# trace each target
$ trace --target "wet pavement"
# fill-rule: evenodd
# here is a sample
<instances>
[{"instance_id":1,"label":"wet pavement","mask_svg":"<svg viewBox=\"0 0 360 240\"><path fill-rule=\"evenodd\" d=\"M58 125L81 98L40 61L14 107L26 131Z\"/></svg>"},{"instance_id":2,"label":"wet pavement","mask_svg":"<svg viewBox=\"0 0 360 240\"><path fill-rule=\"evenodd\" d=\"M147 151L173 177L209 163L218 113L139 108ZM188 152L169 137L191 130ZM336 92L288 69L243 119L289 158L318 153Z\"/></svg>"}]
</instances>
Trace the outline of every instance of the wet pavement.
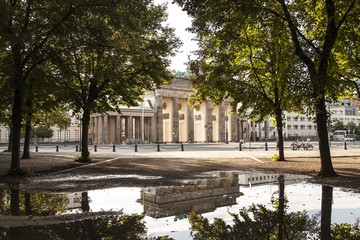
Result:
<instances>
[{"instance_id":1,"label":"wet pavement","mask_svg":"<svg viewBox=\"0 0 360 240\"><path fill-rule=\"evenodd\" d=\"M0 185L0 192L0 233L1 239L22 239L25 235L29 239L54 239L77 239L92 236L105 237L126 236L132 234L130 239L140 239L135 236L145 236L152 237L168 235L174 239L192 239L188 217L191 211L197 211L212 222L217 218L223 219L225 223L233 225L233 218L229 213L237 214L244 209L248 209L252 206L264 206L270 213L279 211L277 206L282 191L285 208L284 216L307 211L301 216L308 221L313 218L317 220L317 229L326 222L321 220L325 217L331 219L331 224L347 223L353 225L357 222L360 216L360 194L346 189L334 188L328 186L309 183L309 177L297 175L282 175L252 171L245 172L233 171L221 171L201 174L197 179L182 180L180 186L134 187L128 187L106 188L83 192L59 193L37 193L25 192L16 185ZM54 181L50 175L38 179L38 181ZM132 222L132 226L138 223L138 228L129 228L129 218ZM139 231L143 227L147 229L146 233ZM126 176L112 176L121 178ZM324 207L329 205L330 209ZM113 225L109 224L113 220Z\"/></svg>"}]
</instances>

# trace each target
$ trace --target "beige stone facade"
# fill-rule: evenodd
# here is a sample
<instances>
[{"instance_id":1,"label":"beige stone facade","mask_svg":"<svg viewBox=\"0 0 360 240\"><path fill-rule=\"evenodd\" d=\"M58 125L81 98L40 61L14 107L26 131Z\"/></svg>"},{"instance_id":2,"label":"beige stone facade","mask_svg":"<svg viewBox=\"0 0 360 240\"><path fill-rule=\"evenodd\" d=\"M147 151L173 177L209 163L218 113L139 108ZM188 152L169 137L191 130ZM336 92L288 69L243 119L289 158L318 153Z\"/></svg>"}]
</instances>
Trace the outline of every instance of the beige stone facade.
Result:
<instances>
[{"instance_id":1,"label":"beige stone facade","mask_svg":"<svg viewBox=\"0 0 360 240\"><path fill-rule=\"evenodd\" d=\"M230 113L231 107L230 108L231 100L226 100L217 105L213 105L212 100L207 100L191 109L188 104L189 94L194 92L188 79L176 78L170 85L164 85L153 91L146 92L142 106L134 108L122 108L122 115L115 113L110 113L106 115L94 114L91 117L90 138L90 143L99 144L114 144L134 142L156 143L187 142L239 142L240 140L249 141L263 140L267 141L269 137L267 120L264 123L258 124L237 118L237 113Z\"/></svg>"}]
</instances>

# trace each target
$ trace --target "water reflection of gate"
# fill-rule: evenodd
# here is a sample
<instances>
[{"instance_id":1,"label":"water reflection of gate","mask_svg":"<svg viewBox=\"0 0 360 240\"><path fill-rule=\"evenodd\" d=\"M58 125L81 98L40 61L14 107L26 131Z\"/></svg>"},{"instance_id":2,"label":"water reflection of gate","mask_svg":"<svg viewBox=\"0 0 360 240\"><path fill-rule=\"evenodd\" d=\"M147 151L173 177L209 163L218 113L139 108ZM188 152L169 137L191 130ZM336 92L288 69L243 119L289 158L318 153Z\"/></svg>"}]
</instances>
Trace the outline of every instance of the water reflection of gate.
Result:
<instances>
[{"instance_id":1,"label":"water reflection of gate","mask_svg":"<svg viewBox=\"0 0 360 240\"><path fill-rule=\"evenodd\" d=\"M173 186L141 189L141 198L137 201L143 205L145 214L152 217L158 218L196 211L200 213L214 211L216 208L224 206L230 206L236 204L236 198L241 196L238 180L238 174L230 172L216 172L213 179L208 179L196 180L186 186Z\"/></svg>"}]
</instances>

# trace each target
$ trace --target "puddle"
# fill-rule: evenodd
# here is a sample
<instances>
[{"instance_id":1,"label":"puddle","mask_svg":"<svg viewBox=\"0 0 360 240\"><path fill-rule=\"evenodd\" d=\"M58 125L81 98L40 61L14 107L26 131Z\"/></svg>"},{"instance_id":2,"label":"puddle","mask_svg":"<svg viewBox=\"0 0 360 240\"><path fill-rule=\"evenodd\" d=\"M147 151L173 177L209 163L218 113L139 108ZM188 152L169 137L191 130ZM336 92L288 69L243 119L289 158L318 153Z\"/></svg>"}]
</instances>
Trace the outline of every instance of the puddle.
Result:
<instances>
[{"instance_id":1,"label":"puddle","mask_svg":"<svg viewBox=\"0 0 360 240\"><path fill-rule=\"evenodd\" d=\"M113 179L117 179L132 178L142 180L153 180L160 179L163 177L157 176L147 176L131 174L127 174L119 175L114 174L110 175L87 175L71 176L61 177L55 176L52 178L39 178L41 179L34 181L37 182L51 182L72 181L89 181L96 180Z\"/></svg>"},{"instance_id":2,"label":"puddle","mask_svg":"<svg viewBox=\"0 0 360 240\"><path fill-rule=\"evenodd\" d=\"M16 189L0 188L0 215L21 215L26 217L21 218L29 224L29 219L33 219L31 227L11 227L8 221L0 221L0 239L13 239L17 236L33 236L38 239L77 239L89 236L96 236L100 239L115 236L130 239L139 239L144 236L153 237L167 235L174 239L193 239L190 233L189 211L198 211L212 223L216 218L220 218L227 224L234 226L233 218L229 213L237 214L244 209L249 209L252 205L263 206L270 213L274 213L274 202L281 206L281 199L284 199L284 216L288 217L295 213L306 211L305 217L310 219L316 217L319 225L327 215L332 224L348 223L354 225L360 216L360 194L331 187L308 183L304 177L288 175L283 176L254 172L250 173L228 172L213 172L211 178L189 181L183 186L170 186L141 188L135 187L123 187L65 194L39 194L25 193ZM47 224L53 218L36 216L49 216L53 217L55 223ZM96 214L89 219L89 214ZM53 235L45 235L47 231ZM41 222L42 217L46 222ZM1 216L0 220L7 216ZM107 214L111 212L116 214Z\"/></svg>"}]
</instances>

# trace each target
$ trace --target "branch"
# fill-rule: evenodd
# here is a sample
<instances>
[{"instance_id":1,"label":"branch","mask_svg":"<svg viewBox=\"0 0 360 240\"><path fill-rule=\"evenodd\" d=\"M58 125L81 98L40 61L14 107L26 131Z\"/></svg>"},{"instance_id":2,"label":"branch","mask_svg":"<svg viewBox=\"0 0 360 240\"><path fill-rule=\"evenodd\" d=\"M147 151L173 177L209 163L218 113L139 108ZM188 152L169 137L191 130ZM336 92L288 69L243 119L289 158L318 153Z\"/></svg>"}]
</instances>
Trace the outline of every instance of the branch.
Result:
<instances>
[{"instance_id":1,"label":"branch","mask_svg":"<svg viewBox=\"0 0 360 240\"><path fill-rule=\"evenodd\" d=\"M285 15L286 20L290 29L291 37L295 47L295 52L308 68L311 73L311 74L315 74L316 69L314 64L310 57L308 57L302 49L298 37L298 33L299 31L296 26L292 19L289 11L284 0L277 0L280 4L282 8Z\"/></svg>"}]
</instances>

